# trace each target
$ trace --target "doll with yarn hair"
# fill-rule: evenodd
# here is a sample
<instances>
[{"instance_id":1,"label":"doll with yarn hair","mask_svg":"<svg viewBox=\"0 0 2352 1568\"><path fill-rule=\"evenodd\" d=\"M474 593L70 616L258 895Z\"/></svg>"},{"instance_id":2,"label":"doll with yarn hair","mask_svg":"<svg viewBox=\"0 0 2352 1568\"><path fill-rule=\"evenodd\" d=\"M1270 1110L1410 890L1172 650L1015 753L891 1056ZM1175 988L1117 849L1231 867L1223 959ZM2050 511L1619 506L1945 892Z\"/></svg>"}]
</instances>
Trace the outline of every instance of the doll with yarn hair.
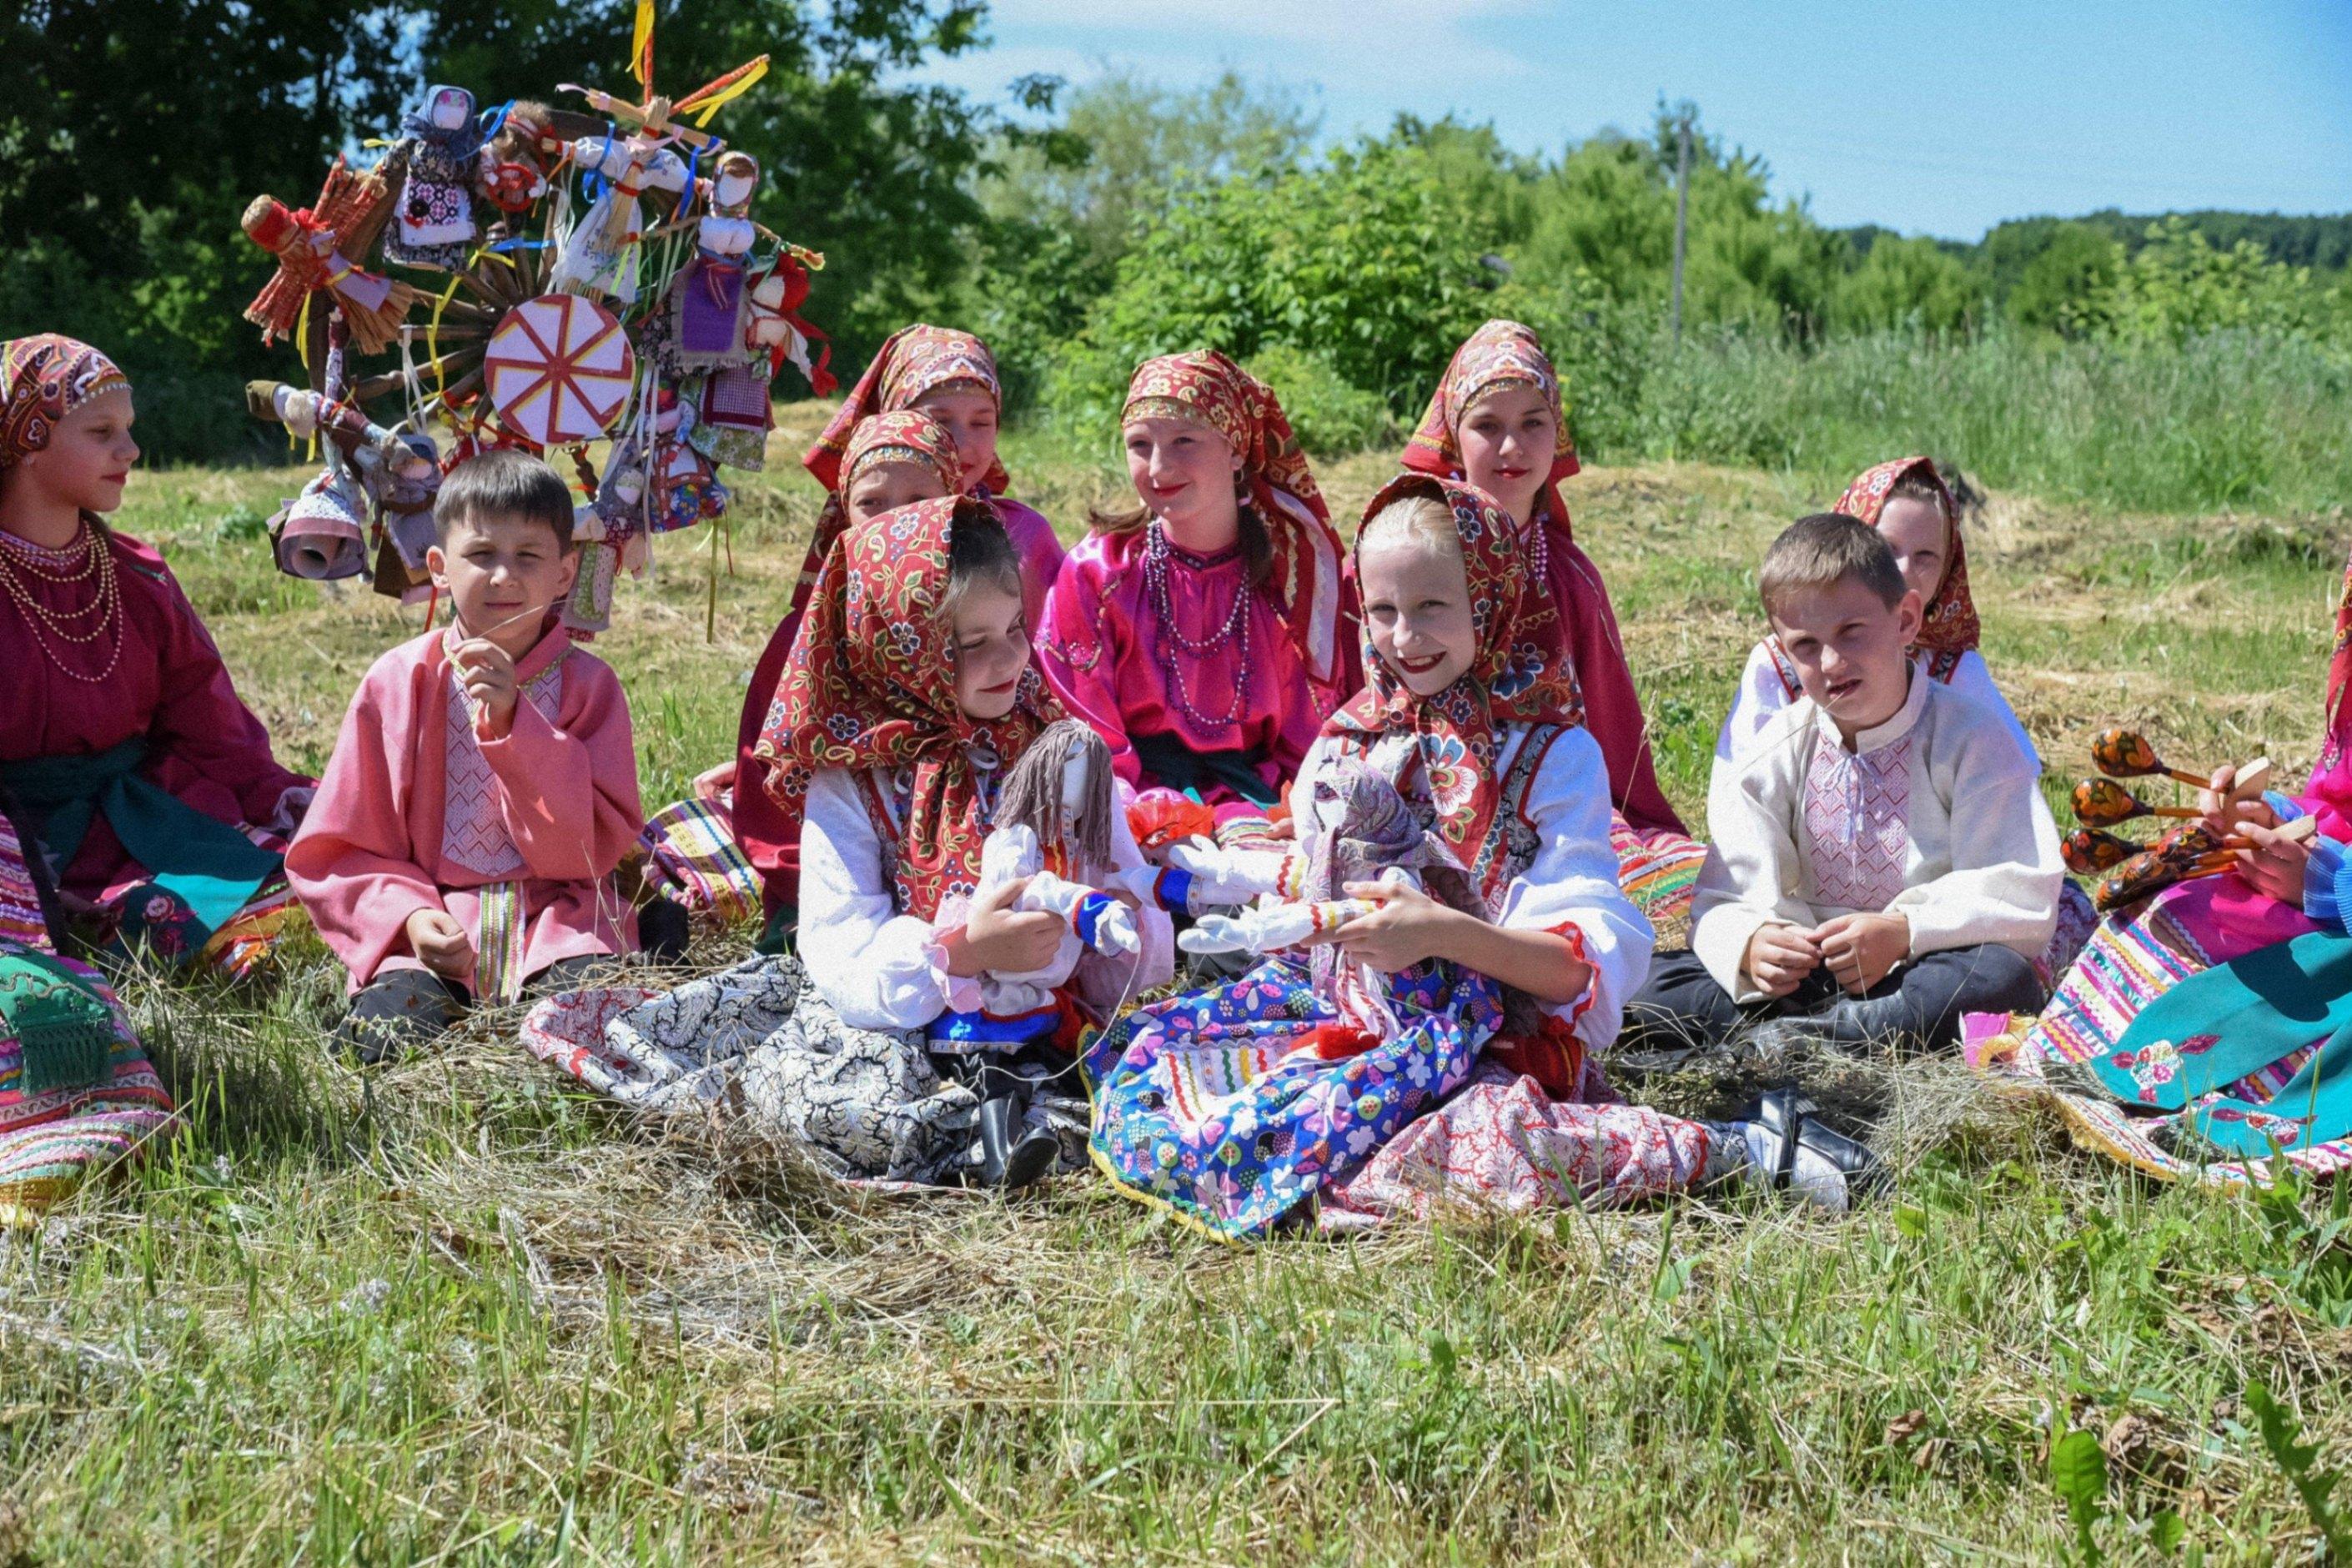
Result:
<instances>
[{"instance_id":1,"label":"doll with yarn hair","mask_svg":"<svg viewBox=\"0 0 2352 1568\"><path fill-rule=\"evenodd\" d=\"M1376 978L1342 961L1328 940L1341 927L1379 907L1374 900L1344 896L1349 883L1383 882L1413 886L1452 908L1483 915L1483 903L1461 861L1423 825L1386 776L1360 758L1338 762L1313 787L1311 805L1317 821L1301 828L1313 840L1305 857L1301 896L1286 899L1269 889L1256 904L1232 912L1204 914L1177 940L1185 951L1195 953L1245 952L1261 955L1312 944L1311 971L1315 989L1333 1001L1348 1026L1384 1037L1393 1034L1397 1021Z\"/></svg>"},{"instance_id":2,"label":"doll with yarn hair","mask_svg":"<svg viewBox=\"0 0 2352 1568\"><path fill-rule=\"evenodd\" d=\"M1072 719L1046 727L1004 779L992 830L984 840L976 898L1023 878L1029 879L1013 910L1055 914L1069 928L1052 964L1042 970L1018 974L992 974L982 980L982 1013L992 1020L1033 1013L1052 1005L1054 988L1066 981L1084 950L1108 955L1139 952L1141 942L1131 910L1088 879L1107 877L1113 861L1114 774L1108 746L1090 726Z\"/></svg>"}]
</instances>

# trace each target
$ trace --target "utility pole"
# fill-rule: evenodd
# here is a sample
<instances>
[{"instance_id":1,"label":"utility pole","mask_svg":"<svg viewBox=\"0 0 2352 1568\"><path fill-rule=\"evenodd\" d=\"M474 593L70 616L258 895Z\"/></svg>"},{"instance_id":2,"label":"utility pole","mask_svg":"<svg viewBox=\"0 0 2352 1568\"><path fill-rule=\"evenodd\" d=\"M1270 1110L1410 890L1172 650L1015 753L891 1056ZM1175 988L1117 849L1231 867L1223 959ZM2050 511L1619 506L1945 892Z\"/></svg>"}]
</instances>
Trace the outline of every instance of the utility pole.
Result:
<instances>
[{"instance_id":1,"label":"utility pole","mask_svg":"<svg viewBox=\"0 0 2352 1568\"><path fill-rule=\"evenodd\" d=\"M1679 148L1676 180L1677 194L1673 248L1671 323L1675 347L1679 347L1682 331L1691 135L1690 115L1685 111L1679 122Z\"/></svg>"}]
</instances>

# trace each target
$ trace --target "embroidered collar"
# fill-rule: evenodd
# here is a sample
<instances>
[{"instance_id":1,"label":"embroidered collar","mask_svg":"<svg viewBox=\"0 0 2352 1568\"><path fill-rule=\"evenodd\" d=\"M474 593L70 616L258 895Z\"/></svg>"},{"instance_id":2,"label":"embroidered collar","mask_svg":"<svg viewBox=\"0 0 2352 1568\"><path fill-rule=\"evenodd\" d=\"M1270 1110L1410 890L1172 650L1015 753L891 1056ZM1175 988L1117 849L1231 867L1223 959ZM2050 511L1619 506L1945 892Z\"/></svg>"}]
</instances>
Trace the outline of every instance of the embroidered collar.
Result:
<instances>
[{"instance_id":1,"label":"embroidered collar","mask_svg":"<svg viewBox=\"0 0 2352 1568\"><path fill-rule=\"evenodd\" d=\"M1864 756L1901 741L1914 730L1925 707L1933 681L1926 678L1915 661L1907 658L1903 662L1909 688L1904 704L1884 723L1857 732L1851 754ZM1840 751L1847 751L1835 721L1825 707L1816 706L1815 720L1826 744Z\"/></svg>"}]
</instances>

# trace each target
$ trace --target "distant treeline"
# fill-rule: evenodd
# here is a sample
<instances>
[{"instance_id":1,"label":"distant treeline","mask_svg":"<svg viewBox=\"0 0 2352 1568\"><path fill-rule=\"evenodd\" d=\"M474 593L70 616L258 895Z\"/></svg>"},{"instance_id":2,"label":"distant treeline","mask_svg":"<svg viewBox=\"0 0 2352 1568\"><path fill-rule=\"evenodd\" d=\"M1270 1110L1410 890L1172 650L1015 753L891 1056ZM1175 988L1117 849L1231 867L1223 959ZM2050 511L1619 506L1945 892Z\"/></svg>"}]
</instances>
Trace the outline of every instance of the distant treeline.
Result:
<instances>
[{"instance_id":1,"label":"distant treeline","mask_svg":"<svg viewBox=\"0 0 2352 1568\"><path fill-rule=\"evenodd\" d=\"M1636 132L1607 131L1544 154L1509 149L1486 126L1402 117L1384 134L1333 145L1294 95L1233 79L1181 92L1117 75L1076 91L1032 79L999 107L921 79L920 68L985 46L985 0L664 0L656 80L676 90L763 51L772 71L713 127L763 163L759 221L829 258L806 313L833 335L836 363L852 374L885 334L908 319L951 321L983 331L1001 355L1018 413L1097 443L1138 358L1211 343L1255 364L1281 387L1310 444L1329 449L1386 440L1413 415L1454 343L1488 315L1515 315L1544 331L1568 372L1578 437L1594 453L1802 462L1808 398L1781 396L1782 371L1855 342L1898 344L1916 375L1936 353L1990 345L1963 379L1991 393L1999 363L2074 388L2185 385L2168 372L2081 372L2067 356L2188 356L2235 389L2275 361L2321 423L2342 416L2352 344L2352 216L2310 218L2228 213L2030 218L2000 225L1974 245L1822 226L1803 203L1776 195L1768 162L1698 122L1693 138L1683 346L1668 333L1678 104ZM264 191L302 205L335 154L390 132L431 80L467 86L486 107L574 79L623 88L631 0L525 0L489 8L452 0L29 0L0 29L0 333L63 329L108 345L134 374L150 450L164 461L282 455L242 413L242 378L297 373L288 349L264 350L238 313L270 268L236 229L247 199ZM2286 490L2218 472L2168 494L2253 499ZM1727 405L1709 377L1766 405Z\"/></svg>"}]
</instances>

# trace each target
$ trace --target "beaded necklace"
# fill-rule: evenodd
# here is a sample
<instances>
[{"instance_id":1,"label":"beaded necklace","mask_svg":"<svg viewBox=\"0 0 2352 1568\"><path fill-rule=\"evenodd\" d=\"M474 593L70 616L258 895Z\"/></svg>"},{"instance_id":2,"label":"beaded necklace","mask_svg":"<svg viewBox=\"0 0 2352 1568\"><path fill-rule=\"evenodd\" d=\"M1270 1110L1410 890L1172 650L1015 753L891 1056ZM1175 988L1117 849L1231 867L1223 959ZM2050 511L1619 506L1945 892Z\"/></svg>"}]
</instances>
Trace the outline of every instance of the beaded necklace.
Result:
<instances>
[{"instance_id":1,"label":"beaded necklace","mask_svg":"<svg viewBox=\"0 0 2352 1568\"><path fill-rule=\"evenodd\" d=\"M125 640L120 587L111 554L85 519L73 543L58 551L49 551L0 530L0 588L24 613L46 659L58 671L81 683L100 686L108 680L120 664ZM32 576L64 587L89 581L95 584L91 600L79 608L55 611L41 604L17 572L20 565ZM92 677L68 663L52 642L79 647L91 646L110 633L113 641L103 669ZM84 618L90 622L87 631L73 629Z\"/></svg>"},{"instance_id":2,"label":"beaded necklace","mask_svg":"<svg viewBox=\"0 0 2352 1568\"><path fill-rule=\"evenodd\" d=\"M1246 695L1242 679L1249 663L1249 585L1245 579L1236 584L1231 605L1221 625L1200 639L1188 638L1176 626L1169 590L1168 571L1173 551L1158 519L1149 521L1142 564L1146 589L1155 619L1154 651L1167 680L1168 690L1179 713L1202 729L1223 729L1238 723L1244 711ZM1221 719L1200 712L1186 690L1178 654L1198 660L1230 645L1234 646L1234 690L1227 712Z\"/></svg>"}]
</instances>

